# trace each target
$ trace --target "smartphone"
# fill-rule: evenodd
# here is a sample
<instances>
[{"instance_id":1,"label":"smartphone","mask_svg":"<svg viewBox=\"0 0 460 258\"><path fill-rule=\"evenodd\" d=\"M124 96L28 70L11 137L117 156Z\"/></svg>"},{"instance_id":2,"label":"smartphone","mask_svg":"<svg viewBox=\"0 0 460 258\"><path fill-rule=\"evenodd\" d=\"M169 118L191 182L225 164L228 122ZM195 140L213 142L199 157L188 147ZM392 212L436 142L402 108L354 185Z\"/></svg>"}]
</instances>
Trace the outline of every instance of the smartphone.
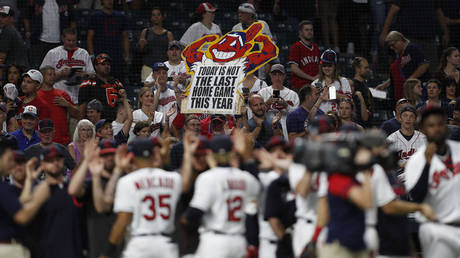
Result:
<instances>
[{"instance_id":1,"label":"smartphone","mask_svg":"<svg viewBox=\"0 0 460 258\"><path fill-rule=\"evenodd\" d=\"M321 89L325 86L321 83L323 82L317 82L313 85L317 88Z\"/></svg>"},{"instance_id":2,"label":"smartphone","mask_svg":"<svg viewBox=\"0 0 460 258\"><path fill-rule=\"evenodd\" d=\"M276 98L280 98L280 90L273 90L273 97Z\"/></svg>"},{"instance_id":3,"label":"smartphone","mask_svg":"<svg viewBox=\"0 0 460 258\"><path fill-rule=\"evenodd\" d=\"M336 90L335 86L330 86L329 89L329 99L331 100L335 100L336 98Z\"/></svg>"},{"instance_id":4,"label":"smartphone","mask_svg":"<svg viewBox=\"0 0 460 258\"><path fill-rule=\"evenodd\" d=\"M168 77L167 80L168 81L173 81L173 78L172 77Z\"/></svg>"},{"instance_id":5,"label":"smartphone","mask_svg":"<svg viewBox=\"0 0 460 258\"><path fill-rule=\"evenodd\" d=\"M244 100L245 105L248 105L248 101L249 93L250 92L249 88L245 87L242 88L242 89Z\"/></svg>"}]
</instances>

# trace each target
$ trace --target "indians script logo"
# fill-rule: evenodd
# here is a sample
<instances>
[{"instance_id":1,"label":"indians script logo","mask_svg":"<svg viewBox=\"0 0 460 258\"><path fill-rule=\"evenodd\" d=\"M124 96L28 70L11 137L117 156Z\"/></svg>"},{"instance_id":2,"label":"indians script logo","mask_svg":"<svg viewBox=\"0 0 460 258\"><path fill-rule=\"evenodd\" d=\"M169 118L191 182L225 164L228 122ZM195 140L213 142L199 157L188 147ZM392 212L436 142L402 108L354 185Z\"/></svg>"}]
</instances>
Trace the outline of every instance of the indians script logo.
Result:
<instances>
[{"instance_id":1,"label":"indians script logo","mask_svg":"<svg viewBox=\"0 0 460 258\"><path fill-rule=\"evenodd\" d=\"M230 32L220 38L218 35L207 35L187 46L182 54L186 64L187 72L192 75L192 79L186 90L187 102L184 106L185 113L212 113L235 114L238 99L237 97L241 94L238 89L246 76L255 71L271 60L277 57L279 50L269 37L261 33L264 25L260 22L255 22L247 30Z\"/></svg>"}]
</instances>

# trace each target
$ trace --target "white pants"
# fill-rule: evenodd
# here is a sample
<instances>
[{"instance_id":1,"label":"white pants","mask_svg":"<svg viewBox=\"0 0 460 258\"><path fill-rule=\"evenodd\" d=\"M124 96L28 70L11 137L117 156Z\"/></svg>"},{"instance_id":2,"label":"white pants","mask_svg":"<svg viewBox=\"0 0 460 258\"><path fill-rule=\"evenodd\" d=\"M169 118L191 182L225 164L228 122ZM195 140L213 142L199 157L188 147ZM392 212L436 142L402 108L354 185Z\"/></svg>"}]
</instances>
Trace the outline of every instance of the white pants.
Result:
<instances>
[{"instance_id":1,"label":"white pants","mask_svg":"<svg viewBox=\"0 0 460 258\"><path fill-rule=\"evenodd\" d=\"M375 257L378 258L411 258L411 256L391 256L383 255L379 255Z\"/></svg>"},{"instance_id":2,"label":"white pants","mask_svg":"<svg viewBox=\"0 0 460 258\"><path fill-rule=\"evenodd\" d=\"M179 254L178 247L176 243L172 243L170 238L163 236L160 235L156 236L136 236L131 238L126 247L123 253L123 257L128 258L178 258Z\"/></svg>"},{"instance_id":3,"label":"white pants","mask_svg":"<svg viewBox=\"0 0 460 258\"><path fill-rule=\"evenodd\" d=\"M265 239L260 239L259 248L259 257L268 258L276 258L276 255L277 243L273 243L269 241L271 240Z\"/></svg>"},{"instance_id":4,"label":"white pants","mask_svg":"<svg viewBox=\"0 0 460 258\"><path fill-rule=\"evenodd\" d=\"M243 235L236 235L216 234L212 232L205 232L200 235L200 240L195 257L198 258L242 258L246 257L246 241Z\"/></svg>"},{"instance_id":5,"label":"white pants","mask_svg":"<svg viewBox=\"0 0 460 258\"><path fill-rule=\"evenodd\" d=\"M304 219L302 219L298 218L297 221L294 226L293 235L292 245L293 247L294 257L299 257L301 253L305 247L311 240L313 236L315 229L315 224L313 223L309 223Z\"/></svg>"},{"instance_id":6,"label":"white pants","mask_svg":"<svg viewBox=\"0 0 460 258\"><path fill-rule=\"evenodd\" d=\"M368 250L369 250L373 253L376 254L378 253L379 245L379 241L378 234L374 226L366 226L364 237L364 241Z\"/></svg>"},{"instance_id":7,"label":"white pants","mask_svg":"<svg viewBox=\"0 0 460 258\"><path fill-rule=\"evenodd\" d=\"M436 223L425 223L420 225L419 232L419 237L423 252L425 257L452 258L456 258L460 256L460 228Z\"/></svg>"}]
</instances>

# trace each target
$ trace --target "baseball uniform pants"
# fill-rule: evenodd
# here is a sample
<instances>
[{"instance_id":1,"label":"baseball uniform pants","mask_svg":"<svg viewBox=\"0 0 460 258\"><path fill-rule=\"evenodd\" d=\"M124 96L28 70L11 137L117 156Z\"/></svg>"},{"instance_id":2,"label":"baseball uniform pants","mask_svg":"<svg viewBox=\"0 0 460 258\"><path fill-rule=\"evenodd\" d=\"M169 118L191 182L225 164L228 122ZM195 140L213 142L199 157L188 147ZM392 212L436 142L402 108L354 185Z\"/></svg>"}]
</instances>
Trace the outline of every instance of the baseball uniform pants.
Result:
<instances>
[{"instance_id":1,"label":"baseball uniform pants","mask_svg":"<svg viewBox=\"0 0 460 258\"><path fill-rule=\"evenodd\" d=\"M425 223L420 225L419 232L420 243L421 243L424 258L425 257L435 257L452 258L456 258L460 256L460 227L452 226L443 224L435 223Z\"/></svg>"},{"instance_id":2,"label":"baseball uniform pants","mask_svg":"<svg viewBox=\"0 0 460 258\"><path fill-rule=\"evenodd\" d=\"M200 235L200 241L195 257L198 258L242 258L246 257L246 241L243 235L237 235L223 234L211 232L205 232Z\"/></svg>"},{"instance_id":3,"label":"baseball uniform pants","mask_svg":"<svg viewBox=\"0 0 460 258\"><path fill-rule=\"evenodd\" d=\"M162 258L166 257L171 258L179 258L179 253L177 244L172 242L170 237L165 236L161 235L153 235L151 236L136 236L132 237L123 253L123 257L128 258Z\"/></svg>"}]
</instances>

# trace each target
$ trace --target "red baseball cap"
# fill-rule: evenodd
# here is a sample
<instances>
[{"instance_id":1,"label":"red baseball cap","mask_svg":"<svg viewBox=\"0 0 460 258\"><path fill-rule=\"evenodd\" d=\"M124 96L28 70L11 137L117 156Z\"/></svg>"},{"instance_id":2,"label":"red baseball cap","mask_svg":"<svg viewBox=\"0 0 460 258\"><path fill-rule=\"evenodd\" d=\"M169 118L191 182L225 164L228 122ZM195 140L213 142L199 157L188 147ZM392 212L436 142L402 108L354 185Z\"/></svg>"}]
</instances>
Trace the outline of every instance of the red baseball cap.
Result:
<instances>
[{"instance_id":1,"label":"red baseball cap","mask_svg":"<svg viewBox=\"0 0 460 258\"><path fill-rule=\"evenodd\" d=\"M205 3L201 3L198 7L196 11L197 12L195 13L202 14L206 12L215 12L217 9L208 2L203 2Z\"/></svg>"}]
</instances>

